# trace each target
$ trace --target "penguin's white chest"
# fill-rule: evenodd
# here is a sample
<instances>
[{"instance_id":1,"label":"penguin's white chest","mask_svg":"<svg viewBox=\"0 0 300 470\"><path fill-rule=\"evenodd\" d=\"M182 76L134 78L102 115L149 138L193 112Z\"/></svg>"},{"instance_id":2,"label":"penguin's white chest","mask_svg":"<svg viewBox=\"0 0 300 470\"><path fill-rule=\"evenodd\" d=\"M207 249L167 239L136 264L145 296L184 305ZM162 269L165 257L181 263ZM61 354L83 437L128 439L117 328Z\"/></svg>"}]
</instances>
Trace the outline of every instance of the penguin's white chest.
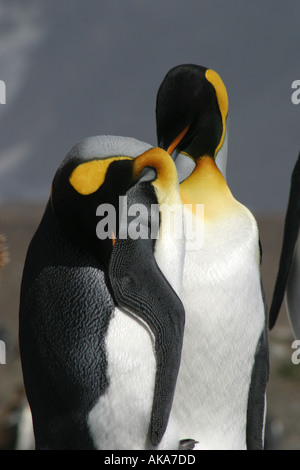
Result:
<instances>
[{"instance_id":1,"label":"penguin's white chest","mask_svg":"<svg viewBox=\"0 0 300 470\"><path fill-rule=\"evenodd\" d=\"M98 402L89 415L89 423L92 435L97 448L101 450L144 449L146 445L152 408L156 364L153 343L150 333L140 321L116 308L113 317L110 322L106 339L107 369L109 385L105 395L101 396Z\"/></svg>"},{"instance_id":2,"label":"penguin's white chest","mask_svg":"<svg viewBox=\"0 0 300 470\"><path fill-rule=\"evenodd\" d=\"M106 339L106 346L108 367L107 372L109 380L109 385L105 394L101 396L96 404L89 414L88 421L91 435L98 450L143 450L152 448L149 438L149 432L155 384L156 364L154 345L154 339L148 327L139 319L116 308L113 317L110 322ZM174 435L173 427L171 423L158 448L178 448L178 434Z\"/></svg>"},{"instance_id":3,"label":"penguin's white chest","mask_svg":"<svg viewBox=\"0 0 300 470\"><path fill-rule=\"evenodd\" d=\"M191 438L199 441L198 449L243 449L246 445L246 426L247 404L255 351L264 325L264 307L261 292L260 277L258 265L258 237L256 223L247 211L242 217L235 220L224 219L217 224L205 224L204 245L199 251L188 251L186 255L183 279L182 299L186 314L185 332L182 357L172 413L179 425L182 439Z\"/></svg>"}]
</instances>

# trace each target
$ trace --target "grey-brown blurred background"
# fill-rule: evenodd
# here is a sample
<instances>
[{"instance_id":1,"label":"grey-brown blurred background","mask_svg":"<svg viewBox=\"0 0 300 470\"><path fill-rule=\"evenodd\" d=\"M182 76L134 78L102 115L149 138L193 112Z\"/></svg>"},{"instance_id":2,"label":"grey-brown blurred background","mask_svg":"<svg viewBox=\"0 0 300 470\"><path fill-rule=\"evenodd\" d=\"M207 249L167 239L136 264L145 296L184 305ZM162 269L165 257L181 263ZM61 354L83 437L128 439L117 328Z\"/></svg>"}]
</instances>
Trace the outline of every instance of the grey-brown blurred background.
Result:
<instances>
[{"instance_id":1,"label":"grey-brown blurred background","mask_svg":"<svg viewBox=\"0 0 300 470\"><path fill-rule=\"evenodd\" d=\"M299 49L300 45L299 17L300 3L296 0L251 0L188 0L114 0L108 1L68 0L2 0L0 4L0 79L6 84L6 104L0 104L0 231L6 235L10 260L0 273L0 340L6 341L6 364L0 365L0 449L9 446L11 417L22 397L22 378L18 350L18 312L20 283L27 247L41 217L55 170L69 149L84 137L97 134L128 135L155 145L155 97L160 82L171 67L181 63L196 63L213 68L221 75L227 87L230 105L230 135L227 173L229 186L236 197L251 209L258 221L263 249L262 272L268 303L271 299L279 260L285 211L288 197L291 172L300 149L300 106L292 103L292 82L300 79ZM283 306L279 322L269 336L271 373L268 389L268 412L274 437L269 447L300 450L300 366L291 362L293 338Z\"/></svg>"}]
</instances>

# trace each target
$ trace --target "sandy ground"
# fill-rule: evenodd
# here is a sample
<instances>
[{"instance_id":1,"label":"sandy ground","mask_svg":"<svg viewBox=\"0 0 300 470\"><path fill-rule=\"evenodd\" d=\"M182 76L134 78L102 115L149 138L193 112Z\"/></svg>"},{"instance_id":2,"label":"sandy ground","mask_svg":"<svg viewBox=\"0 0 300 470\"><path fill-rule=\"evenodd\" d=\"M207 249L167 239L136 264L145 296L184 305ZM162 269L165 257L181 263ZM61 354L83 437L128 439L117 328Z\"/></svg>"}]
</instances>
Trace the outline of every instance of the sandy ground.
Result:
<instances>
[{"instance_id":1,"label":"sandy ground","mask_svg":"<svg viewBox=\"0 0 300 470\"><path fill-rule=\"evenodd\" d=\"M0 231L6 235L10 257L10 261L2 270L0 277L0 340L5 341L7 355L5 364L0 365L0 449L1 447L1 427L3 423L6 409L14 404L18 400L23 387L18 347L18 322L19 292L23 266L28 245L42 215L44 208L39 206L0 206ZM273 433L272 442L268 440L268 448L288 450L300 450L300 365L294 365L291 360L291 356L294 351L291 347L293 339L287 318L284 306L279 320L273 331L269 334L270 354L270 379L267 391L269 428ZM258 222L263 249L263 257L262 274L267 300L270 302L276 275L281 245L283 226L283 217L267 216L258 218Z\"/></svg>"}]
</instances>

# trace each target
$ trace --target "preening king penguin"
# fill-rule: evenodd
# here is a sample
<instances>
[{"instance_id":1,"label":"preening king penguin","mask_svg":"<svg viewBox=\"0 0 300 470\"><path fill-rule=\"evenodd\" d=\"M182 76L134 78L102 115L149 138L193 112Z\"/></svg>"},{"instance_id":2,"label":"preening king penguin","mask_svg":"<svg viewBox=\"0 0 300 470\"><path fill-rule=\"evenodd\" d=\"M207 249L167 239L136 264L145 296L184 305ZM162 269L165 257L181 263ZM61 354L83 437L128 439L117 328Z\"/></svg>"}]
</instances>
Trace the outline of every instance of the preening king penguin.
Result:
<instances>
[{"instance_id":1,"label":"preening king penguin","mask_svg":"<svg viewBox=\"0 0 300 470\"><path fill-rule=\"evenodd\" d=\"M57 171L52 184L51 196L40 224L29 246L23 273L20 304L20 348L25 388L32 412L35 437L37 449L178 449L179 437L169 418L180 363L184 326L184 310L178 295L181 283L182 268L164 263L164 244L170 246L177 261L184 256L184 240L158 236L164 224L164 203L181 204L176 169L171 157L161 149L151 147L134 139L109 136L97 136L86 139L72 148ZM99 233L99 207L104 204L116 210L118 220L114 226L108 218L106 228L115 230L107 239ZM119 196L127 197L128 213L123 207L119 215ZM132 230L133 236L124 237L125 229ZM137 230L136 207L141 211ZM143 234L139 239L138 230Z\"/></svg>"},{"instance_id":2,"label":"preening king penguin","mask_svg":"<svg viewBox=\"0 0 300 470\"><path fill-rule=\"evenodd\" d=\"M188 244L191 233L186 229L187 248L185 258L181 300L185 309L186 320L181 363L172 410L172 415L179 424L183 436L190 436L198 442L195 449L262 449L264 437L265 393L268 376L268 357L266 311L261 282L259 236L257 224L251 212L233 197L225 179L227 135L228 98L226 89L219 75L213 70L201 66L188 64L175 67L167 73L158 91L156 105L156 116L158 145L173 155L179 174L180 194L187 220L197 221L197 217L201 218L204 237L202 246L195 249L193 243ZM201 211L197 214L197 205L204 205L204 218Z\"/></svg>"},{"instance_id":3,"label":"preening king penguin","mask_svg":"<svg viewBox=\"0 0 300 470\"><path fill-rule=\"evenodd\" d=\"M289 198L285 221L283 240L278 271L270 309L269 322L270 330L274 327L285 295L288 316L295 338L300 340L300 243L299 238L300 216L300 154L292 173Z\"/></svg>"}]
</instances>

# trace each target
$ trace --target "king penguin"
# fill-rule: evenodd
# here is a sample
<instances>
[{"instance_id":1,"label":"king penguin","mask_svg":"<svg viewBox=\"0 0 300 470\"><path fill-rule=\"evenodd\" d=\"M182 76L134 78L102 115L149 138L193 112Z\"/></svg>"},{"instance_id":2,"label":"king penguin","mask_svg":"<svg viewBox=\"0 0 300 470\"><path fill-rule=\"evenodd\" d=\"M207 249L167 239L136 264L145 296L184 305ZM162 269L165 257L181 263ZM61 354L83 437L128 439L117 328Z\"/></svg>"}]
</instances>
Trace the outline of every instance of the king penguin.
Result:
<instances>
[{"instance_id":1,"label":"king penguin","mask_svg":"<svg viewBox=\"0 0 300 470\"><path fill-rule=\"evenodd\" d=\"M206 449L262 449L264 440L265 404L266 386L268 379L267 315L260 273L261 253L257 223L248 209L234 198L226 181L228 97L225 86L219 75L211 69L197 65L189 64L174 67L167 73L159 88L156 102L157 144L173 156L178 170L180 185L180 193L186 218L189 222L186 229L186 248L181 299L185 309L185 329L181 363L173 405L172 413L184 437L191 437L198 442L195 450ZM188 228L195 227L197 223L200 230L195 244ZM196 213L199 204L205 211Z\"/></svg>"},{"instance_id":2,"label":"king penguin","mask_svg":"<svg viewBox=\"0 0 300 470\"><path fill-rule=\"evenodd\" d=\"M179 449L179 433L169 418L181 357L185 316L183 307L179 298L183 267L184 239L158 236L164 224L164 203L180 208L179 186L175 166L170 156L160 148L153 148L135 139L111 136L95 136L86 139L72 148L58 169L53 180L50 198L39 226L30 244L26 258L21 286L19 331L21 360L25 387L33 418L36 449L54 450L59 449L125 450L140 449ZM108 238L99 235L99 206L112 207L118 213L119 197L126 197L128 214L122 204L120 223L107 219ZM169 250L177 260L177 265L162 262ZM135 208L141 211L137 230ZM133 236L124 237L125 229L131 229ZM164 271L158 267L156 255ZM142 232L141 238L133 235ZM178 262L182 258L181 268Z\"/></svg>"},{"instance_id":3,"label":"king penguin","mask_svg":"<svg viewBox=\"0 0 300 470\"><path fill-rule=\"evenodd\" d=\"M289 199L286 213L282 246L278 271L270 309L269 322L270 329L274 328L284 297L284 295L289 319L295 339L300 339L300 243L299 238L300 216L300 153L292 173Z\"/></svg>"}]
</instances>

